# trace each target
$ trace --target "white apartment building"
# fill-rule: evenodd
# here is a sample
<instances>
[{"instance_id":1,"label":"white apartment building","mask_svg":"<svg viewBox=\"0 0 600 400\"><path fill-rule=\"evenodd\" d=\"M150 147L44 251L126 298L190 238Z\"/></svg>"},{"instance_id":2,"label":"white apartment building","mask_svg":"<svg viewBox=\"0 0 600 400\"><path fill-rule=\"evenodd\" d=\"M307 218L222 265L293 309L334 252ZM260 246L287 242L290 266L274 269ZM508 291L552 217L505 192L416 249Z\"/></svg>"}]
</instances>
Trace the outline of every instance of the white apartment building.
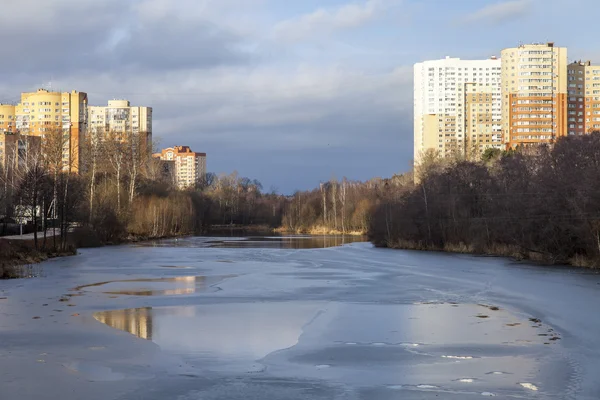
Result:
<instances>
[{"instance_id":1,"label":"white apartment building","mask_svg":"<svg viewBox=\"0 0 600 400\"><path fill-rule=\"evenodd\" d=\"M465 60L447 57L445 59L428 61L415 64L414 69L414 158L416 164L426 150L435 150L442 158L457 155L476 156L488 148L502 148L502 128L501 61L495 57L485 60Z\"/></svg>"},{"instance_id":2,"label":"white apartment building","mask_svg":"<svg viewBox=\"0 0 600 400\"><path fill-rule=\"evenodd\" d=\"M88 128L94 131L98 131L122 133L128 133L136 136L140 134L145 135L146 142L151 144L152 134L152 107L131 106L130 102L126 100L109 100L107 106L88 106Z\"/></svg>"}]
</instances>

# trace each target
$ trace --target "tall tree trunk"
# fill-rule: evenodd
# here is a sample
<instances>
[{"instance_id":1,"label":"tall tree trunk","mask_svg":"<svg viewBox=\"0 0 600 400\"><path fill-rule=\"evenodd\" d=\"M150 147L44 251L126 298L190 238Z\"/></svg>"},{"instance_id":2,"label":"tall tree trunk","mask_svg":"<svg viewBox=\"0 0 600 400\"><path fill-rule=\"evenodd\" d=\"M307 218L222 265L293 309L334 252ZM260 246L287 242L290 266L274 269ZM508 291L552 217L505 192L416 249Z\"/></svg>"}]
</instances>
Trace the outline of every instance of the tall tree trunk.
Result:
<instances>
[{"instance_id":1,"label":"tall tree trunk","mask_svg":"<svg viewBox=\"0 0 600 400\"><path fill-rule=\"evenodd\" d=\"M337 182L333 180L331 185L332 187L331 197L333 205L334 224L334 228L336 231L338 227L337 218Z\"/></svg>"},{"instance_id":2,"label":"tall tree trunk","mask_svg":"<svg viewBox=\"0 0 600 400\"><path fill-rule=\"evenodd\" d=\"M39 249L38 242L38 238L37 215L36 211L37 207L37 196L38 188L37 175L39 171L35 170L34 182L33 182L31 205L31 210L32 220L34 232L34 246L36 250Z\"/></svg>"},{"instance_id":3,"label":"tall tree trunk","mask_svg":"<svg viewBox=\"0 0 600 400\"><path fill-rule=\"evenodd\" d=\"M428 239L430 246L432 243L431 227L430 220L429 211L429 207L426 189L425 190L425 185L422 185L422 189L424 197L424 201L426 213L426 217L428 233Z\"/></svg>"},{"instance_id":4,"label":"tall tree trunk","mask_svg":"<svg viewBox=\"0 0 600 400\"><path fill-rule=\"evenodd\" d=\"M93 156L91 176L90 178L89 211L89 223L91 224L93 220L94 212L94 200L95 192L96 170L96 161L95 156Z\"/></svg>"},{"instance_id":5,"label":"tall tree trunk","mask_svg":"<svg viewBox=\"0 0 600 400\"><path fill-rule=\"evenodd\" d=\"M120 189L121 177L120 164L116 172L117 173L116 177L117 193L117 213L120 213L121 207L121 193Z\"/></svg>"}]
</instances>

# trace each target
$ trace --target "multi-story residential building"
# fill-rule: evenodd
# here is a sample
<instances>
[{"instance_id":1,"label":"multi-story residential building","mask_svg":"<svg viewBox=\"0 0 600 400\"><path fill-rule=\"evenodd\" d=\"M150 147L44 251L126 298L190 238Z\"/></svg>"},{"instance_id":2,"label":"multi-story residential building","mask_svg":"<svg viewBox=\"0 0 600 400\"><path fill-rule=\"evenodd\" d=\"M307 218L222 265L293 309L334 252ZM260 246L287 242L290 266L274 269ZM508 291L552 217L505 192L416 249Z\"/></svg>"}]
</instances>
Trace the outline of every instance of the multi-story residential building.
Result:
<instances>
[{"instance_id":1,"label":"multi-story residential building","mask_svg":"<svg viewBox=\"0 0 600 400\"><path fill-rule=\"evenodd\" d=\"M600 66L592 65L590 61L583 62L580 61L569 64L567 73L568 77L568 135L580 135L596 131L600 131Z\"/></svg>"},{"instance_id":2,"label":"multi-story residential building","mask_svg":"<svg viewBox=\"0 0 600 400\"><path fill-rule=\"evenodd\" d=\"M184 188L191 187L202 180L206 174L206 153L193 152L189 146L177 146L164 149L159 153L154 154L153 156L162 160L174 162L174 176L175 184L180 188Z\"/></svg>"},{"instance_id":3,"label":"multi-story residential building","mask_svg":"<svg viewBox=\"0 0 600 400\"><path fill-rule=\"evenodd\" d=\"M16 130L15 123L16 118L15 109L15 105L5 104L0 104L0 132L13 132Z\"/></svg>"},{"instance_id":4,"label":"multi-story residential building","mask_svg":"<svg viewBox=\"0 0 600 400\"><path fill-rule=\"evenodd\" d=\"M500 85L501 61L494 57L486 60L464 60L448 57L441 60L427 61L414 65L414 155L416 163L425 152L433 150L443 157L458 155L470 157L476 156L488 148L502 148L501 116L501 90Z\"/></svg>"},{"instance_id":5,"label":"multi-story residential building","mask_svg":"<svg viewBox=\"0 0 600 400\"><path fill-rule=\"evenodd\" d=\"M65 140L63 148L63 165L66 170L77 172L81 164L79 147L87 128L87 106L88 102L86 93L74 91L70 92L54 92L39 88L37 92L21 93L21 101L15 108L15 125L16 131L24 135L38 136L43 138L45 134L53 131L62 130Z\"/></svg>"},{"instance_id":6,"label":"multi-story residential building","mask_svg":"<svg viewBox=\"0 0 600 400\"><path fill-rule=\"evenodd\" d=\"M152 137L152 107L131 106L130 102L126 100L109 100L107 106L92 106L88 107L89 123L89 128L94 131L102 131L107 132L111 131L117 134L128 134L134 137L141 137L147 146L151 143Z\"/></svg>"},{"instance_id":7,"label":"multi-story residential building","mask_svg":"<svg viewBox=\"0 0 600 400\"><path fill-rule=\"evenodd\" d=\"M23 166L30 158L40 154L39 152L41 148L41 137L22 135L12 132L2 131L0 133L0 166L3 168L18 168Z\"/></svg>"},{"instance_id":8,"label":"multi-story residential building","mask_svg":"<svg viewBox=\"0 0 600 400\"><path fill-rule=\"evenodd\" d=\"M557 47L553 43L521 45L515 48L507 48L502 51L502 98L503 132L505 144L510 149L520 145L549 144L554 142L557 138L567 135L567 48Z\"/></svg>"}]
</instances>

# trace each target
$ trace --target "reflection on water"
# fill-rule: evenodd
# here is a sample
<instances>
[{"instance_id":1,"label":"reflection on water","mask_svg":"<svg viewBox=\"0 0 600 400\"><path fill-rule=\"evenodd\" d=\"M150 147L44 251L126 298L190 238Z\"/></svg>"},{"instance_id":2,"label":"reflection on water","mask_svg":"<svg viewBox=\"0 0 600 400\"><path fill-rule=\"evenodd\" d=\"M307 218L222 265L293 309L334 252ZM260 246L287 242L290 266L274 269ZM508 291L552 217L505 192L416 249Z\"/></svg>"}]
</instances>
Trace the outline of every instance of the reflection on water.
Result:
<instances>
[{"instance_id":1,"label":"reflection on water","mask_svg":"<svg viewBox=\"0 0 600 400\"><path fill-rule=\"evenodd\" d=\"M364 363L369 362L382 366L396 365L396 372L374 371L369 380L397 378L398 368L410 368L411 374L435 375L441 373L453 375L453 369L462 376L449 376L451 382L465 377L483 379L485 374L501 368L518 377L525 377L536 368L533 362L525 361L546 339L538 334L548 332L547 327L530 325L517 316L503 310L489 311L489 318L482 320L476 316L486 309L478 305L460 304L371 305L315 302L305 303L219 304L205 306L191 306L135 309L101 312L94 315L98 321L156 343L165 351L181 355L209 369L254 368L258 361L276 364L294 363L296 372L308 365L312 368L325 365L332 365L349 369L345 374L358 381L364 373ZM523 324L516 327L508 325L516 322ZM377 374L390 375L379 378Z\"/></svg>"},{"instance_id":2,"label":"reflection on water","mask_svg":"<svg viewBox=\"0 0 600 400\"><path fill-rule=\"evenodd\" d=\"M193 237L172 239L146 242L137 244L137 246L144 247L175 247L198 248L206 247L221 248L262 248L285 249L311 249L335 247L358 242L366 242L367 238L363 236L348 236L344 235L318 236L299 235L295 236L255 236L233 237Z\"/></svg>"},{"instance_id":3,"label":"reflection on water","mask_svg":"<svg viewBox=\"0 0 600 400\"><path fill-rule=\"evenodd\" d=\"M93 315L95 319L107 325L120 330L128 332L143 339L152 340L152 308L137 308L135 309L119 310L103 312L98 312Z\"/></svg>"},{"instance_id":4,"label":"reflection on water","mask_svg":"<svg viewBox=\"0 0 600 400\"><path fill-rule=\"evenodd\" d=\"M147 279L118 280L101 282L77 287L73 290L99 291L106 294L119 295L144 296L158 296L181 295L192 294L197 292L210 290L212 286L228 278L236 277L233 275L224 275L222 276L189 276L165 278Z\"/></svg>"},{"instance_id":5,"label":"reflection on water","mask_svg":"<svg viewBox=\"0 0 600 400\"><path fill-rule=\"evenodd\" d=\"M271 248L294 249L307 249L335 247L357 242L364 242L366 239L360 236L343 236L287 236L257 237L253 237L233 239L226 239L210 241L210 247L227 248Z\"/></svg>"},{"instance_id":6,"label":"reflection on water","mask_svg":"<svg viewBox=\"0 0 600 400\"><path fill-rule=\"evenodd\" d=\"M215 369L227 364L231 368L251 369L256 361L275 351L291 347L295 345L303 331L302 327L318 313L320 304L316 303L271 303L258 305L254 304L219 304L207 306L194 306L147 308L100 312L94 314L95 319L114 328L128 332L141 338L151 340L160 346L163 351L171 352L209 364L206 368Z\"/></svg>"}]
</instances>

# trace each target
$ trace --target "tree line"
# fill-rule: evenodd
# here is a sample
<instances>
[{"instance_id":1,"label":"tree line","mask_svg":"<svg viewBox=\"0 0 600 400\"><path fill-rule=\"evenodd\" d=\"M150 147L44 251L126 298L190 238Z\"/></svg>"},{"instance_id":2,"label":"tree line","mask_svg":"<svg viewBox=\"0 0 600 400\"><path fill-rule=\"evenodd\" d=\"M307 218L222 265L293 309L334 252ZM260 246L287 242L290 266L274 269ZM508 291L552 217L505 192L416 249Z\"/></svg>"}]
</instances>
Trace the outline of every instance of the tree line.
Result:
<instances>
[{"instance_id":1,"label":"tree line","mask_svg":"<svg viewBox=\"0 0 600 400\"><path fill-rule=\"evenodd\" d=\"M390 181L377 178L365 182L351 181L345 178L340 181L334 179L320 184L318 188L308 191L299 191L290 197L282 221L282 230L290 232L317 234L365 234L369 226L372 207L388 186Z\"/></svg>"},{"instance_id":2,"label":"tree line","mask_svg":"<svg viewBox=\"0 0 600 400\"><path fill-rule=\"evenodd\" d=\"M600 259L600 133L559 139L552 147L523 148L513 151L488 150L480 161L461 159L441 160L433 153L424 155L415 171L385 179L376 178L365 182L332 179L309 191L299 191L289 196L264 192L261 183L234 173L217 175L209 173L193 187L179 190L169 175L164 174L161 162L151 157L151 144L141 135L112 132L88 132L76 147L61 130L46 133L40 144L27 143L30 137L19 137L27 151L15 146L0 171L0 234L14 233L16 220L29 220L35 248L68 250L70 236L98 244L208 232L214 226L261 226L286 232L322 234L368 233L372 243L384 247L458 251L504 255L547 262L598 265ZM58 235L47 235L47 227L58 230ZM76 159L82 160L77 166L71 163Z\"/></svg>"},{"instance_id":3,"label":"tree line","mask_svg":"<svg viewBox=\"0 0 600 400\"><path fill-rule=\"evenodd\" d=\"M589 135L560 138L553 146L530 147L508 152L488 150L481 161L456 160L443 162L427 155L416 171L418 185L397 185L374 207L368 236L376 245L384 247L459 251L513 256L522 259L531 259L545 262L596 266L600 265L600 133L596 132Z\"/></svg>"},{"instance_id":4,"label":"tree line","mask_svg":"<svg viewBox=\"0 0 600 400\"><path fill-rule=\"evenodd\" d=\"M262 193L261 182L240 176L236 173L216 175L209 173L194 186L182 190L178 189L171 175L165 174L161 161L151 157L151 143L146 139L148 135L99 130L88 132L76 146L69 135L58 129L53 131L47 131L41 139L17 135L15 139L19 144L6 149L5 165L0 165L0 234L18 234L18 222L30 221L25 229L32 232L35 249L67 250L71 244L68 237L75 237L77 245L116 243L126 240L157 238L206 232L212 225L263 225L274 228L281 225L287 198L273 193ZM57 235L48 235L49 228L56 228Z\"/></svg>"}]
</instances>

